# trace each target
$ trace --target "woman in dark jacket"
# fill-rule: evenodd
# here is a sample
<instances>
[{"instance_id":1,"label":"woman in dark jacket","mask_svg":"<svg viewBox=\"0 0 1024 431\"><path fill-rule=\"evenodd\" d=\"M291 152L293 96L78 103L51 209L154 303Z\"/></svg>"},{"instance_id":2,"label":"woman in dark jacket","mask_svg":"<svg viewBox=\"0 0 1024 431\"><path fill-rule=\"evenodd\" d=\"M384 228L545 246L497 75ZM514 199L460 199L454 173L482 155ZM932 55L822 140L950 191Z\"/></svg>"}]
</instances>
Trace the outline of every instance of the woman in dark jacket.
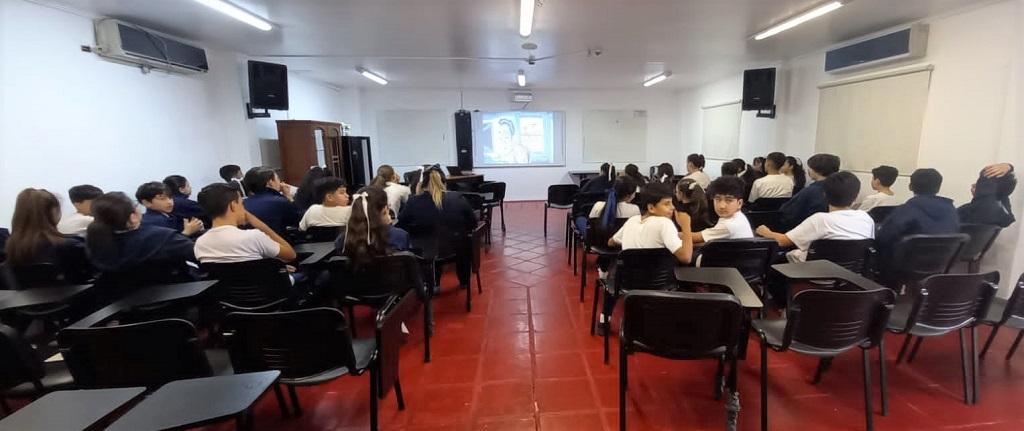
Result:
<instances>
[{"instance_id":1,"label":"woman in dark jacket","mask_svg":"<svg viewBox=\"0 0 1024 431\"><path fill-rule=\"evenodd\" d=\"M1016 222L1010 205L1009 198L1016 186L1017 181L1013 173L998 177L986 177L983 171L972 188L973 197L971 202L958 208L957 212L961 223L996 225L1004 228Z\"/></svg>"},{"instance_id":2,"label":"woman in dark jacket","mask_svg":"<svg viewBox=\"0 0 1024 431\"><path fill-rule=\"evenodd\" d=\"M8 265L18 274L18 267L40 264L53 264L60 274L53 274L53 279L76 283L91 279L92 271L85 254L85 246L81 237L61 235L57 229L61 214L59 201L54 195L46 190L28 188L18 194L12 219L12 233L4 247Z\"/></svg>"},{"instance_id":3,"label":"woman in dark jacket","mask_svg":"<svg viewBox=\"0 0 1024 431\"><path fill-rule=\"evenodd\" d=\"M93 222L87 230L87 249L91 261L98 270L109 272L117 272L137 268L145 264L154 263L164 264L179 263L184 267L185 261L195 261L194 242L177 231L157 226L140 225L140 217L133 203L123 192L110 192L94 200L92 204Z\"/></svg>"}]
</instances>

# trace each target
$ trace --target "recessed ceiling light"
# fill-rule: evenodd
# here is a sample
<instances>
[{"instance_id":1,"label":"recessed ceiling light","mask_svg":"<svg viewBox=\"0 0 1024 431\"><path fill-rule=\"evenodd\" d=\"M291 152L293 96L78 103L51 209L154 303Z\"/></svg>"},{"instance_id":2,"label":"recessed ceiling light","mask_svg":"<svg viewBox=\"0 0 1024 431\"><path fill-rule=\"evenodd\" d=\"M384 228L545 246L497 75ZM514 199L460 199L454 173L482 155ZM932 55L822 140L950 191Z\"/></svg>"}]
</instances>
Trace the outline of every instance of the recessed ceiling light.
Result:
<instances>
[{"instance_id":1,"label":"recessed ceiling light","mask_svg":"<svg viewBox=\"0 0 1024 431\"><path fill-rule=\"evenodd\" d=\"M649 87L659 83L667 79L672 74L669 70L665 72L661 73L650 78L644 81L643 84L644 87Z\"/></svg>"},{"instance_id":2,"label":"recessed ceiling light","mask_svg":"<svg viewBox=\"0 0 1024 431\"><path fill-rule=\"evenodd\" d=\"M523 70L519 70L517 74L517 83L519 87L525 87L526 85L526 76L524 71Z\"/></svg>"},{"instance_id":3,"label":"recessed ceiling light","mask_svg":"<svg viewBox=\"0 0 1024 431\"><path fill-rule=\"evenodd\" d=\"M797 26L803 23L826 14L842 7L843 3L840 1L833 1L809 10L803 13L790 18L755 35L754 40L762 40Z\"/></svg>"},{"instance_id":4,"label":"recessed ceiling light","mask_svg":"<svg viewBox=\"0 0 1024 431\"><path fill-rule=\"evenodd\" d=\"M536 4L536 0L520 0L520 19L519 32L522 37L527 37L531 35L533 27L534 13Z\"/></svg>"},{"instance_id":5,"label":"recessed ceiling light","mask_svg":"<svg viewBox=\"0 0 1024 431\"><path fill-rule=\"evenodd\" d=\"M355 69L363 76L381 85L387 85L388 81L379 75L366 69L360 67Z\"/></svg>"},{"instance_id":6,"label":"recessed ceiling light","mask_svg":"<svg viewBox=\"0 0 1024 431\"><path fill-rule=\"evenodd\" d=\"M240 8L232 4L222 0L195 0L195 1L230 17L243 22L263 31L268 31L272 29L272 25L263 19Z\"/></svg>"}]
</instances>

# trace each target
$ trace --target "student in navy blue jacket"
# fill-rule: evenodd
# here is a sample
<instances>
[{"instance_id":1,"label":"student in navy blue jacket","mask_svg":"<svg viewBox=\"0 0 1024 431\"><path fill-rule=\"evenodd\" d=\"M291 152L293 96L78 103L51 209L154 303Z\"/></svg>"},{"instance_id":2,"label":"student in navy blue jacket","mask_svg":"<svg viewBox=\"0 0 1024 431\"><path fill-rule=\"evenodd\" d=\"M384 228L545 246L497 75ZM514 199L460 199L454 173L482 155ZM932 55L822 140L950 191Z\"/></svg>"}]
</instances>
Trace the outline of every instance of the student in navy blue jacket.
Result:
<instances>
[{"instance_id":1,"label":"student in navy blue jacket","mask_svg":"<svg viewBox=\"0 0 1024 431\"><path fill-rule=\"evenodd\" d=\"M298 225L304 212L292 202L291 186L281 181L274 170L264 167L254 167L247 172L243 180L243 186L249 196L244 202L245 209L261 220L269 227L283 237L287 227Z\"/></svg>"},{"instance_id":2,"label":"student in navy blue jacket","mask_svg":"<svg viewBox=\"0 0 1024 431\"><path fill-rule=\"evenodd\" d=\"M833 154L815 154L807 160L808 175L814 182L808 185L780 207L781 220L786 230L793 228L815 213L828 211L828 205L825 195L823 184L823 180L829 176L839 171L841 163L840 158Z\"/></svg>"},{"instance_id":3,"label":"student in navy blue jacket","mask_svg":"<svg viewBox=\"0 0 1024 431\"><path fill-rule=\"evenodd\" d=\"M190 183L186 178L180 175L171 175L162 180L170 194L173 201L172 214L184 220L195 218L205 221L206 217L203 208L195 201L191 200L190 197L192 191Z\"/></svg>"},{"instance_id":4,"label":"student in navy blue jacket","mask_svg":"<svg viewBox=\"0 0 1024 431\"><path fill-rule=\"evenodd\" d=\"M904 236L916 234L950 234L959 232L959 219L952 200L944 197L936 196L941 188L942 176L936 169L917 169L911 176L909 189L914 193L914 197L910 199L904 204L895 208L882 224L876 236L876 242L884 255L890 252L893 246Z\"/></svg>"},{"instance_id":5,"label":"student in navy blue jacket","mask_svg":"<svg viewBox=\"0 0 1024 431\"><path fill-rule=\"evenodd\" d=\"M94 266L101 271L120 271L137 267L147 263L167 263L180 262L183 266L186 261L195 261L194 252L194 243L188 238L175 230L153 225L143 225L133 202L122 192L110 192L94 200L92 204L93 223L88 228L86 239L86 246L89 257Z\"/></svg>"},{"instance_id":6,"label":"student in navy blue jacket","mask_svg":"<svg viewBox=\"0 0 1024 431\"><path fill-rule=\"evenodd\" d=\"M958 208L957 212L961 222L966 223L995 225L1005 228L1016 222L1009 199L1016 187L1017 182L1011 166L1008 171L999 176L991 176L986 173L987 168L982 171L977 181L972 187L972 201Z\"/></svg>"},{"instance_id":7,"label":"student in navy blue jacket","mask_svg":"<svg viewBox=\"0 0 1024 431\"><path fill-rule=\"evenodd\" d=\"M137 188L135 196L137 201L148 210L141 216L141 224L149 226L157 226L178 231L187 236L191 236L199 232L203 227L202 222L194 218L184 219L174 214L175 201L170 197L170 192L164 183L154 181L142 184Z\"/></svg>"},{"instance_id":8,"label":"student in navy blue jacket","mask_svg":"<svg viewBox=\"0 0 1024 431\"><path fill-rule=\"evenodd\" d=\"M73 235L62 235L56 228L61 215L60 204L57 198L47 190L29 188L20 192L17 197L12 218L13 233L4 246L7 259L5 263L17 272L17 267L40 264L53 264L57 272L54 276L69 282L83 282L92 277L92 270L86 258L84 241L81 237Z\"/></svg>"}]
</instances>

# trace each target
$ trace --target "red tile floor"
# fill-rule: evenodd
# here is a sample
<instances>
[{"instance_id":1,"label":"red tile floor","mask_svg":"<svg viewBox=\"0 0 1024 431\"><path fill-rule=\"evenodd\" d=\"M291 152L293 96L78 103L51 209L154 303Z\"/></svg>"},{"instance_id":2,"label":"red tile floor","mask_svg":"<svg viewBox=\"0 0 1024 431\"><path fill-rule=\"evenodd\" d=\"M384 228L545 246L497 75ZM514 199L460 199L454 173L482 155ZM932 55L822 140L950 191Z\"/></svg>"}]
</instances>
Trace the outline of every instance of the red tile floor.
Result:
<instances>
[{"instance_id":1,"label":"red tile floor","mask_svg":"<svg viewBox=\"0 0 1024 431\"><path fill-rule=\"evenodd\" d=\"M506 203L507 233L502 235L496 219L493 242L482 266L484 293L474 297L473 312L464 311L464 292L459 290L452 274L445 274L442 293L435 300L437 334L432 342L433 362L422 363L421 325L410 321L412 334L401 355L401 375L408 409L399 412L392 393L382 401L380 414L382 430L617 430L617 358L609 366L602 363L601 338L589 335L590 301L578 302L579 280L567 265L563 236L563 212L551 210L547 240L542 236L542 202ZM880 430L1024 430L1024 351L1009 361L1002 360L1015 333L1003 330L981 367L979 406L967 406L962 402L959 357L955 335L926 341L913 364L894 365L899 338L887 339L891 412L886 418L875 414L875 427ZM770 353L770 423L773 430L860 430L864 428L860 354L851 352L838 358L818 386L810 383L817 362L796 353ZM724 406L711 398L714 364L709 361L670 361L641 355L631 357L628 414L630 430L699 430L724 428ZM272 394L262 397L256 411L257 430L364 430L368 428L368 376L346 376L326 385L298 389L305 415L295 419L282 419ZM748 359L740 364L739 384L742 407L738 429L759 429L759 364L757 343L751 339ZM979 330L979 347L990 330ZM210 429L234 429L231 422ZM876 384L875 409L880 408Z\"/></svg>"}]
</instances>

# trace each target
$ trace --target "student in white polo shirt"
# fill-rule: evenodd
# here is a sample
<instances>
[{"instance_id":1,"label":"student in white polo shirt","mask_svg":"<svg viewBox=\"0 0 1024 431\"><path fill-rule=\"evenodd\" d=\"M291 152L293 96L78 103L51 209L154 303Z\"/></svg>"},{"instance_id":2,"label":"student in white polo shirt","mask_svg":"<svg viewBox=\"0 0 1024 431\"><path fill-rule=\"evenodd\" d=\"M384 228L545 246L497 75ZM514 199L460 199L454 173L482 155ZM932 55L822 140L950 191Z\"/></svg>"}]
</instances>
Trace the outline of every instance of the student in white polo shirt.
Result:
<instances>
[{"instance_id":1,"label":"student in white polo shirt","mask_svg":"<svg viewBox=\"0 0 1024 431\"><path fill-rule=\"evenodd\" d=\"M297 254L289 243L264 223L245 209L240 195L237 189L228 184L216 183L203 188L197 197L206 214L212 218L212 227L195 241L195 257L202 263L234 263L251 261L269 258L276 258L286 262L294 260ZM237 226L249 224L255 229L242 230Z\"/></svg>"},{"instance_id":2,"label":"student in white polo shirt","mask_svg":"<svg viewBox=\"0 0 1024 431\"><path fill-rule=\"evenodd\" d=\"M786 155L780 152L773 152L768 154L764 163L764 168L767 174L753 182L748 202L752 203L761 198L788 198L793 196L793 191L795 184L793 178L781 173L781 169L786 161Z\"/></svg>"},{"instance_id":3,"label":"student in white polo shirt","mask_svg":"<svg viewBox=\"0 0 1024 431\"><path fill-rule=\"evenodd\" d=\"M693 234L693 243L701 243L721 239L736 239L753 238L753 233L749 221L741 211L744 201L742 197L744 190L744 182L736 176L722 176L711 182L708 191L714 203L714 209L719 218L718 222L712 227Z\"/></svg>"}]
</instances>

